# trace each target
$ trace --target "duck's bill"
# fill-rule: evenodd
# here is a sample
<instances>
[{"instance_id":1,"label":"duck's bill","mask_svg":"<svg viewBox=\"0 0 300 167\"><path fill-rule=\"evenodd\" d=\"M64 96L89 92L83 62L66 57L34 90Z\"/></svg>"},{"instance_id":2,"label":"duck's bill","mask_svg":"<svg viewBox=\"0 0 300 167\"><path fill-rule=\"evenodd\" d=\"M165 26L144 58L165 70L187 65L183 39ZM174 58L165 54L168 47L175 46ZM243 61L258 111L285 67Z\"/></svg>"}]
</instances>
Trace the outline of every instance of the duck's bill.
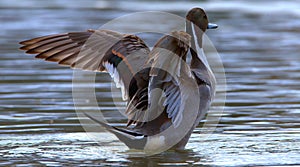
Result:
<instances>
[{"instance_id":1,"label":"duck's bill","mask_svg":"<svg viewBox=\"0 0 300 167\"><path fill-rule=\"evenodd\" d=\"M208 24L207 29L217 29L218 27L218 25L217 24L209 23Z\"/></svg>"}]
</instances>

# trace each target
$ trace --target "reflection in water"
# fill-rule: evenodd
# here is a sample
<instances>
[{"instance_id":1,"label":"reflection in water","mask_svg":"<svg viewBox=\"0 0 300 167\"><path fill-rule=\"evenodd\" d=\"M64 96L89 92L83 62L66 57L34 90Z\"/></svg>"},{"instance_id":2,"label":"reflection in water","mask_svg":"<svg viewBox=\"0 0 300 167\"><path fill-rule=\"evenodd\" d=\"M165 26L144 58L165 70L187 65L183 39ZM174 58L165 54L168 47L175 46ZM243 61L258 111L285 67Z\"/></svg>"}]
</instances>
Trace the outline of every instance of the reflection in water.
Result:
<instances>
[{"instance_id":1,"label":"reflection in water","mask_svg":"<svg viewBox=\"0 0 300 167\"><path fill-rule=\"evenodd\" d=\"M0 165L7 166L15 164L50 165L55 166L71 164L76 165L82 164L121 165L186 165L190 164L220 166L251 165L300 164L300 119L300 91L299 87L300 75L299 42L298 38L300 26L298 4L296 0L284 5L279 1L272 5L265 5L272 2L267 0L260 1L246 2L236 0L227 2L211 1L204 2L203 6L208 8L208 14L212 22L219 23L219 30L207 33L218 50L223 60L227 78L227 98L225 110L214 134L206 138L201 138L200 132L204 130L198 127L192 136L185 152L167 152L149 157L136 156L136 152L129 150L113 136L105 131L95 135L102 141L101 145L91 139L83 130L78 120L87 118L78 118L74 110L72 96L72 70L52 63L35 60L29 55L25 55L17 50L19 41L41 35L71 31L80 31L90 28L96 28L111 19L131 12L130 4L134 3L142 9L153 9L153 4L146 1L134 1L110 6L109 1L93 1L99 6L92 9L82 8L87 6L74 4L72 8L62 8L56 7L67 4L63 1L43 2L38 5L53 7L31 9L31 5L24 7L25 2L18 2L11 6L11 1L2 0L0 14L1 23L0 40L0 66L1 70L0 91ZM105 74L98 74L96 87L99 104L103 109L103 113L109 122L122 125L125 121L124 117L117 112L115 106L112 102L110 91L110 77ZM185 2L180 1L168 6L175 13L183 16L188 9L199 4L193 1ZM145 40L151 45L159 36L144 35ZM215 113L218 108L218 100L210 112ZM165 2L161 2L160 8L164 9ZM265 6L267 10L262 10L258 6ZM77 4L87 4L81 0ZM18 10L9 8L19 6ZM244 10L230 10L239 8ZM123 102L117 104L123 106ZM36 2L32 0L27 2Z\"/></svg>"}]
</instances>

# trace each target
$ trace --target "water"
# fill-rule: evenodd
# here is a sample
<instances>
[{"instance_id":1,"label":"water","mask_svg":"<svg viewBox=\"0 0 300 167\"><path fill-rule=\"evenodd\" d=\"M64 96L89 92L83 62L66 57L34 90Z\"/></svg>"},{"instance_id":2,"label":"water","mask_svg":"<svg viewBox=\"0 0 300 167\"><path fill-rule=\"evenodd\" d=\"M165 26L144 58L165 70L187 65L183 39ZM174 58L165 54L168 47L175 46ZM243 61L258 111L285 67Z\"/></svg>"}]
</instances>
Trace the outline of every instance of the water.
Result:
<instances>
[{"instance_id":1,"label":"water","mask_svg":"<svg viewBox=\"0 0 300 167\"><path fill-rule=\"evenodd\" d=\"M294 0L273 2L269 0L247 2L238 0L223 1L217 0L200 2L196 1L166 1L162 2L156 1L98 1L94 0L73 2L65 0L44 2L33 0L24 1L0 0L0 18L1 22L0 41L0 150L0 166L9 166L45 165L52 166L73 165L83 165L90 166L94 165L133 166L157 165L168 166L177 165L224 166L274 165L285 165L300 164L300 85L300 64L299 51L300 17L298 1ZM223 60L227 79L227 97L225 110L215 132L206 138L200 138L201 125L194 131L185 152L167 152L149 157L132 156L130 151L111 134L104 131L100 133L86 133L81 126L78 119L86 119L76 115L73 104L72 95L72 70L52 63L36 60L30 55L26 55L18 50L18 41L42 35L72 31L80 31L92 28L96 29L101 25L114 18L137 11L152 10L161 10L171 12L183 16L187 10L195 6L201 6L207 9L210 20L218 24L219 30L207 32ZM108 120L116 124L124 123L125 119L119 114L111 100L110 89L110 77L105 74L97 74L97 91L99 103L103 108L104 114ZM150 43L156 40L157 36L144 36L145 40ZM102 142L97 143L89 136L96 136ZM213 107L211 112L215 111L218 107Z\"/></svg>"}]
</instances>

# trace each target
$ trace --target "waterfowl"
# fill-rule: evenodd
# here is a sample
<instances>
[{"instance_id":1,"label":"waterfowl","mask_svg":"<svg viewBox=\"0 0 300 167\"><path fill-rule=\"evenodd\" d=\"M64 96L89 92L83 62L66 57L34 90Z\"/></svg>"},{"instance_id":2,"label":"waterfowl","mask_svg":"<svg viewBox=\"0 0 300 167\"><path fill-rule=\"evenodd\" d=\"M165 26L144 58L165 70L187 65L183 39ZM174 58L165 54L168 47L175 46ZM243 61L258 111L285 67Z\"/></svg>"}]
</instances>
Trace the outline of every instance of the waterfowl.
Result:
<instances>
[{"instance_id":1,"label":"waterfowl","mask_svg":"<svg viewBox=\"0 0 300 167\"><path fill-rule=\"evenodd\" d=\"M127 126L132 128L124 129L111 126L94 118L86 113L85 115L94 121L100 124L114 134L130 148L139 149L144 149L151 146L149 143L149 137L156 135L164 131L170 127L179 127L183 122L183 114L184 110L181 106L192 91L181 90L181 85L188 85L187 88L200 94L198 104L191 108L197 113L195 119L191 122L191 126L184 134L180 140L171 146L175 149L184 149L193 130L203 118L209 107L214 97L216 80L208 64L202 48L202 37L204 32L208 29L216 29L217 25L209 23L207 16L204 10L200 8L193 8L186 14L186 32L182 31L174 31L158 40L151 51L145 42L136 35L124 34L109 30L89 30L85 32L74 32L44 36L20 42L23 46L19 49L24 50L29 54L37 54L36 58L38 58L79 69L100 72L108 72L112 77L117 86L121 88L123 100L128 102L126 112L128 119ZM190 66L186 66L186 58L189 50L192 57ZM166 145L166 141L162 140L154 140L158 147ZM190 82L195 81L196 85L191 86ZM163 90L157 93L156 88Z\"/></svg>"}]
</instances>

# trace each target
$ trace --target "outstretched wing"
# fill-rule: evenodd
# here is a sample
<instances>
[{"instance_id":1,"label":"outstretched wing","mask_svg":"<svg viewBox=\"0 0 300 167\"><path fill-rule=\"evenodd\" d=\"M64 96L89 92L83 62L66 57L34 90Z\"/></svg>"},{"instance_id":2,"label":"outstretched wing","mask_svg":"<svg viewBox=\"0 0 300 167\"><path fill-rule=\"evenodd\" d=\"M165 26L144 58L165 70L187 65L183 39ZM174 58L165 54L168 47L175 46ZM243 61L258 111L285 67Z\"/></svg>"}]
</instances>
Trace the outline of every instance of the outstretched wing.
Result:
<instances>
[{"instance_id":1,"label":"outstretched wing","mask_svg":"<svg viewBox=\"0 0 300 167\"><path fill-rule=\"evenodd\" d=\"M48 61L58 62L58 64L70 66L72 68L77 68L92 71L107 71L114 80L117 86L122 89L123 100L128 100L133 97L137 88L137 83L132 81L132 80L136 73L142 69L148 57L150 50L140 38L134 35L121 34L117 32L108 30L89 30L85 32L73 32L46 36L20 42L23 46L19 49L24 50L29 54L37 54L36 58L39 58Z\"/></svg>"},{"instance_id":2,"label":"outstretched wing","mask_svg":"<svg viewBox=\"0 0 300 167\"><path fill-rule=\"evenodd\" d=\"M176 128L181 123L182 117L183 109L182 105L186 99L185 93L182 84L188 81L189 78L192 78L191 72L188 66L185 61L187 52L189 47L190 37L186 32L176 31L172 32L170 36L166 36L159 41L153 50L150 54L152 63L151 68L150 74L151 78L149 83L150 87L149 96L149 112L154 112L154 115L158 115L157 111L165 111L168 117ZM162 91L156 91L160 89Z\"/></svg>"},{"instance_id":3,"label":"outstretched wing","mask_svg":"<svg viewBox=\"0 0 300 167\"><path fill-rule=\"evenodd\" d=\"M190 41L190 37L187 33L175 31L170 34L163 37L157 42L150 54L150 57L148 61L149 69L149 89L147 86L147 90L140 92L140 97L146 97L148 103L146 103L145 99L141 98L138 103L132 103L135 104L139 104L135 106L129 103L128 110L135 116L133 116L137 122L155 122L154 120L159 117L160 117L163 112L166 112L168 117L173 123L176 127L179 124L182 118L181 104L184 98L182 100L182 93L180 89L181 84L183 80L187 77L192 77L191 72L189 68L185 62L185 58L188 50ZM141 108L144 107L148 111L142 110L138 110L135 108Z\"/></svg>"}]
</instances>

